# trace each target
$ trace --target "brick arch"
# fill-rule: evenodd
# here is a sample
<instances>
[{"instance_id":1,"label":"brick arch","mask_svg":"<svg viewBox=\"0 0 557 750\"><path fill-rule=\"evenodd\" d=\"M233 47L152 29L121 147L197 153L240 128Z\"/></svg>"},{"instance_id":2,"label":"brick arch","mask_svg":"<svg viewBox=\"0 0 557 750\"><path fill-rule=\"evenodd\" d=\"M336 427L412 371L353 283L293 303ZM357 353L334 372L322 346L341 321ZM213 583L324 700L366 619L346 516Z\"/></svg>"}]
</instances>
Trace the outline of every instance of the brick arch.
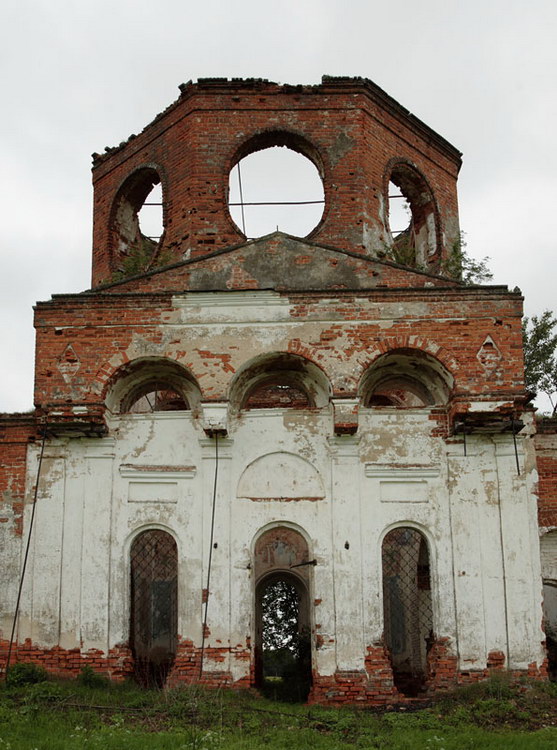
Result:
<instances>
[{"instance_id":1,"label":"brick arch","mask_svg":"<svg viewBox=\"0 0 557 750\"><path fill-rule=\"evenodd\" d=\"M403 157L393 157L387 162L383 176L383 218L385 234L394 249L397 241L392 238L388 214L389 210L389 182L393 182L399 188L410 204L412 215L412 220L418 228L418 234L424 235L417 241L421 246L416 246L416 264L422 263L429 268L436 265L443 254L442 231L439 207L434 191L429 181L421 169L410 159ZM432 241L428 236L432 229L435 234L433 247L426 248L425 244ZM427 226L429 216L433 216L433 226Z\"/></svg>"},{"instance_id":2,"label":"brick arch","mask_svg":"<svg viewBox=\"0 0 557 750\"><path fill-rule=\"evenodd\" d=\"M454 373L457 368L456 361L446 351L429 340L414 336L400 336L384 339L379 342L376 350L361 371L358 387L358 393L365 403L374 387L389 376L410 377L426 386L429 381L432 403L446 403L455 385ZM423 365L423 369L417 369L415 360Z\"/></svg>"},{"instance_id":3,"label":"brick arch","mask_svg":"<svg viewBox=\"0 0 557 750\"><path fill-rule=\"evenodd\" d=\"M122 354L119 363L112 361L103 365L97 374L97 383L103 400L111 411L117 413L125 406L126 401L133 392L147 384L151 381L166 382L168 386L183 396L190 409L196 409L201 399L201 390L194 375L184 365L168 357L154 356L139 357L131 360Z\"/></svg>"},{"instance_id":4,"label":"brick arch","mask_svg":"<svg viewBox=\"0 0 557 750\"><path fill-rule=\"evenodd\" d=\"M432 357L440 362L449 372L456 379L455 373L459 370L459 363L456 357L446 348L436 343L433 339L415 335L395 335L393 336L386 336L375 342L375 349L370 348L366 353L367 357L360 364L360 378L364 371L368 368L381 356L387 353L402 349L416 350Z\"/></svg>"},{"instance_id":5,"label":"brick arch","mask_svg":"<svg viewBox=\"0 0 557 750\"><path fill-rule=\"evenodd\" d=\"M282 351L275 351L256 356L243 364L237 371L235 376L229 386L228 397L233 409L239 410L243 407L250 392L260 384L266 382L272 382L273 378L291 383L305 392L308 398L309 406L322 407L327 405L331 392L331 387L329 379L321 367L308 358L301 355Z\"/></svg>"},{"instance_id":6,"label":"brick arch","mask_svg":"<svg viewBox=\"0 0 557 750\"><path fill-rule=\"evenodd\" d=\"M114 272L120 254L118 246L119 241L118 214L124 212L131 224L128 230L127 241L131 244L138 238L139 227L137 216L149 193L155 185L161 184L163 196L162 204L162 213L163 233L158 243L153 243L153 257L159 254L164 242L164 230L166 226L168 214L168 178L165 169L158 163L150 161L136 165L120 182L114 194L111 205L108 218L108 249L111 268ZM119 240L124 241L123 234Z\"/></svg>"}]
</instances>

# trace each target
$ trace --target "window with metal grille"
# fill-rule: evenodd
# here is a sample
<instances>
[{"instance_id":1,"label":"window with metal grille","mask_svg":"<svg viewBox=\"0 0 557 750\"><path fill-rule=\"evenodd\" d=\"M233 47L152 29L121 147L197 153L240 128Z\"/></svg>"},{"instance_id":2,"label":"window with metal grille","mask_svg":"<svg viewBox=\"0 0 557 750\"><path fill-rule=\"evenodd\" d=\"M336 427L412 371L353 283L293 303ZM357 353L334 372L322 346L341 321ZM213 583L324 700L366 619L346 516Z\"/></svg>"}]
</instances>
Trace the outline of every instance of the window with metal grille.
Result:
<instances>
[{"instance_id":1,"label":"window with metal grille","mask_svg":"<svg viewBox=\"0 0 557 750\"><path fill-rule=\"evenodd\" d=\"M433 621L428 547L425 539L419 531L405 526L390 531L384 539L382 550L384 628L384 637L391 661L395 686L403 693L410 696L418 694L423 687L427 676L427 656L428 646L432 641Z\"/></svg>"},{"instance_id":2,"label":"window with metal grille","mask_svg":"<svg viewBox=\"0 0 557 750\"><path fill-rule=\"evenodd\" d=\"M135 678L144 686L163 686L175 657L177 638L177 550L175 541L167 532L152 529L141 533L134 541L131 548L131 600L130 623L130 643L134 659Z\"/></svg>"}]
</instances>

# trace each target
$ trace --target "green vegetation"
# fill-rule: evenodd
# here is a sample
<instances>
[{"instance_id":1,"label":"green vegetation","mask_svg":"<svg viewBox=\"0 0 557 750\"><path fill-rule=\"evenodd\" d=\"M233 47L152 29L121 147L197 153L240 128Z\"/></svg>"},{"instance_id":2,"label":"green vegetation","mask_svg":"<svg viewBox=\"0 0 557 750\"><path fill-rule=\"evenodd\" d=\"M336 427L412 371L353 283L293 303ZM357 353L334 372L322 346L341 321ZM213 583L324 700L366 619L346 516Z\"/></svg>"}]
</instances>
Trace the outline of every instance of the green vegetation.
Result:
<instances>
[{"instance_id":1,"label":"green vegetation","mask_svg":"<svg viewBox=\"0 0 557 750\"><path fill-rule=\"evenodd\" d=\"M476 260L469 255L466 249L466 243L464 239L464 234L462 231L459 237L453 244L451 251L446 259L443 263L440 271L442 275L448 276L459 280L468 285L476 285L483 284L492 280L493 275L488 266L490 258L487 256L480 260Z\"/></svg>"},{"instance_id":2,"label":"green vegetation","mask_svg":"<svg viewBox=\"0 0 557 750\"><path fill-rule=\"evenodd\" d=\"M163 267L171 263L173 259L172 254L168 251L161 251L156 243L141 234L140 243L132 248L127 255L122 256L120 268L112 274L111 282L121 281L129 277L158 269Z\"/></svg>"},{"instance_id":3,"label":"green vegetation","mask_svg":"<svg viewBox=\"0 0 557 750\"><path fill-rule=\"evenodd\" d=\"M525 382L526 388L536 393L542 392L548 396L552 409L552 416L556 416L557 412L557 320L551 311L545 310L541 316L523 317L522 327L525 367Z\"/></svg>"},{"instance_id":4,"label":"green vegetation","mask_svg":"<svg viewBox=\"0 0 557 750\"><path fill-rule=\"evenodd\" d=\"M218 750L251 750L363 748L428 749L500 748L522 750L543 750L557 747L557 685L524 682L514 687L504 677L459 690L420 710L413 707L391 712L366 709L332 709L270 702L248 691L210 690L194 687L160 691L145 691L132 684L83 685L92 678L88 673L78 681L46 681L1 687L0 692L0 750L64 750L78 748L106 750Z\"/></svg>"},{"instance_id":5,"label":"green vegetation","mask_svg":"<svg viewBox=\"0 0 557 750\"><path fill-rule=\"evenodd\" d=\"M453 244L447 257L442 263L438 271L439 275L458 280L467 285L480 285L492 281L493 275L488 266L490 258L487 256L480 260L476 260L467 253L463 231ZM398 264L414 268L420 271L428 271L426 266L416 262L416 252L412 236L407 233L402 233L392 245L384 246L381 256Z\"/></svg>"}]
</instances>

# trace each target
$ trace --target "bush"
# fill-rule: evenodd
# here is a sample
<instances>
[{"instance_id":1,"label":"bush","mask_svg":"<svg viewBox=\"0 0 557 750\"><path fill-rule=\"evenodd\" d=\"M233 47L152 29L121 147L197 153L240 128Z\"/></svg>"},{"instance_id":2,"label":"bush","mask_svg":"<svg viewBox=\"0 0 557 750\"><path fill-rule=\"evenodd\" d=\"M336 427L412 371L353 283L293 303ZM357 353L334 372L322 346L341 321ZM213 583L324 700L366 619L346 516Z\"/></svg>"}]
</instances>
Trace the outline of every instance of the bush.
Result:
<instances>
[{"instance_id":1,"label":"bush","mask_svg":"<svg viewBox=\"0 0 557 750\"><path fill-rule=\"evenodd\" d=\"M23 662L18 662L8 669L6 681L7 685L11 687L16 687L43 682L48 679L48 674L42 666L31 663Z\"/></svg>"},{"instance_id":2,"label":"bush","mask_svg":"<svg viewBox=\"0 0 557 750\"><path fill-rule=\"evenodd\" d=\"M93 670L91 666L87 664L81 670L77 680L80 685L91 688L104 688L108 686L109 682L106 676L98 673Z\"/></svg>"}]
</instances>

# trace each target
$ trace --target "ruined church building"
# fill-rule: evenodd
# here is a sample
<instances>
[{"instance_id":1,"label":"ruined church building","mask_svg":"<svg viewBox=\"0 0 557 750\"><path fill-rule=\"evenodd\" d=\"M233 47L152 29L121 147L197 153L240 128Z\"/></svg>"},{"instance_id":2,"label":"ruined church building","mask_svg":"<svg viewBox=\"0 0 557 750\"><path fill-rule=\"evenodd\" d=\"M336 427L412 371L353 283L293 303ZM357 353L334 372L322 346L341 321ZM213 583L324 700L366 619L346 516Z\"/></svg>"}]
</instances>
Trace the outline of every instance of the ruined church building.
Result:
<instances>
[{"instance_id":1,"label":"ruined church building","mask_svg":"<svg viewBox=\"0 0 557 750\"><path fill-rule=\"evenodd\" d=\"M523 377L521 292L497 285L464 285L452 271L460 237L456 184L462 157L458 150L367 79L324 76L319 86L280 85L263 80L206 78L180 86L180 97L137 135L93 158L94 218L91 290L55 296L35 306L36 363L33 413L0 415L0 662L36 661L55 674L76 675L86 663L115 679L127 677L169 685L192 682L235 687L260 686L265 670L264 597L278 581L296 593L298 634L305 644L306 696L311 703L384 705L485 678L493 668L545 680L554 666L545 646L557 623L557 440L555 428L537 429ZM279 145L306 157L320 174L324 193L321 219L304 239L279 231L250 240L232 218L228 176L242 158ZM162 187L162 237L143 235L139 215L155 185ZM412 221L398 234L388 221L392 189L408 202Z\"/></svg>"}]
</instances>

